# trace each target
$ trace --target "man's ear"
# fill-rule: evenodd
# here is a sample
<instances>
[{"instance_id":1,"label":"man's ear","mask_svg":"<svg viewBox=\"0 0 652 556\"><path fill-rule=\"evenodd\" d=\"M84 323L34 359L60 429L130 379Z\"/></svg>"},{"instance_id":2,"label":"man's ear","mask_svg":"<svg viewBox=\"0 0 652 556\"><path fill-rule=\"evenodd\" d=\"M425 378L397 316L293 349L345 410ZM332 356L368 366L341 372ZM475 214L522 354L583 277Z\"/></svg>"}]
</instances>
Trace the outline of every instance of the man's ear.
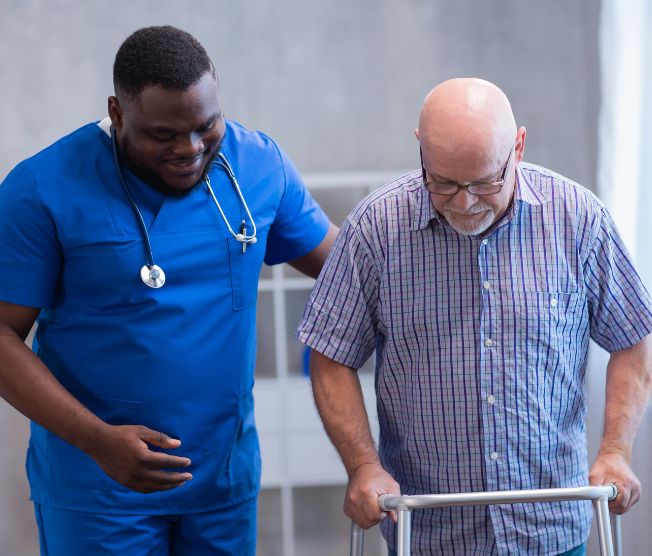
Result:
<instances>
[{"instance_id":1,"label":"man's ear","mask_svg":"<svg viewBox=\"0 0 652 556\"><path fill-rule=\"evenodd\" d=\"M516 163L520 163L523 158L524 150L525 146L526 132L526 128L522 126L518 129L517 134L517 138L515 148Z\"/></svg>"},{"instance_id":2,"label":"man's ear","mask_svg":"<svg viewBox=\"0 0 652 556\"><path fill-rule=\"evenodd\" d=\"M108 107L108 115L111 120L113 128L117 130L121 130L123 123L123 111L116 96L109 96L107 101Z\"/></svg>"},{"instance_id":3,"label":"man's ear","mask_svg":"<svg viewBox=\"0 0 652 556\"><path fill-rule=\"evenodd\" d=\"M418 128L415 128L414 131L415 136L417 140L418 142L419 140L419 132Z\"/></svg>"}]
</instances>

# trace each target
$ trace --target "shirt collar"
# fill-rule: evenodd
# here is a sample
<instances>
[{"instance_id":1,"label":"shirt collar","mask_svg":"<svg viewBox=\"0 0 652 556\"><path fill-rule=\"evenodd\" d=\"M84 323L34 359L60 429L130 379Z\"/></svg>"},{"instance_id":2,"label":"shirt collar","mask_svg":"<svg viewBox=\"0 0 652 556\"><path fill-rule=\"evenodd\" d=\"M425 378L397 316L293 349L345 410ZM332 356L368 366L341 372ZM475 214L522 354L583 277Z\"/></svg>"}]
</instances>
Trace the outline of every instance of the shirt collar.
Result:
<instances>
[{"instance_id":1,"label":"shirt collar","mask_svg":"<svg viewBox=\"0 0 652 556\"><path fill-rule=\"evenodd\" d=\"M546 204L549 200L539 186L531 180L531 174L523 171L523 168L520 164L517 168L516 177L516 188L514 196L514 201L522 201L527 204L535 206Z\"/></svg>"},{"instance_id":2,"label":"shirt collar","mask_svg":"<svg viewBox=\"0 0 652 556\"><path fill-rule=\"evenodd\" d=\"M516 185L512 203L506 214L508 220L512 219L520 202L535 206L547 203L548 199L541 189L530 179L527 173L523 172L521 165L518 165L516 173ZM433 225L442 224L442 218L437 212L431 203L430 196L424 186L420 184L414 191L416 201L415 205L417 209L414 216L411 229L414 231L425 229L433 220Z\"/></svg>"}]
</instances>

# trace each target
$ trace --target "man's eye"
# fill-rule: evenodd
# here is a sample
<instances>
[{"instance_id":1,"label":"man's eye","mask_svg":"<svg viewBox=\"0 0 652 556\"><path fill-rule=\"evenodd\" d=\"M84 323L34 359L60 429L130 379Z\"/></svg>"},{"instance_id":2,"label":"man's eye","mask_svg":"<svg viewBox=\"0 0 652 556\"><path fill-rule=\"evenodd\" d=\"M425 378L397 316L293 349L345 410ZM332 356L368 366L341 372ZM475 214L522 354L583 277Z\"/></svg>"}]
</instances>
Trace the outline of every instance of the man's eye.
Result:
<instances>
[{"instance_id":1,"label":"man's eye","mask_svg":"<svg viewBox=\"0 0 652 556\"><path fill-rule=\"evenodd\" d=\"M215 119L208 124L198 129L198 132L201 133L205 133L209 131L213 128L215 124Z\"/></svg>"},{"instance_id":2,"label":"man's eye","mask_svg":"<svg viewBox=\"0 0 652 556\"><path fill-rule=\"evenodd\" d=\"M152 137L157 140L162 142L167 141L169 141L173 139L175 134L173 133L152 133Z\"/></svg>"}]
</instances>

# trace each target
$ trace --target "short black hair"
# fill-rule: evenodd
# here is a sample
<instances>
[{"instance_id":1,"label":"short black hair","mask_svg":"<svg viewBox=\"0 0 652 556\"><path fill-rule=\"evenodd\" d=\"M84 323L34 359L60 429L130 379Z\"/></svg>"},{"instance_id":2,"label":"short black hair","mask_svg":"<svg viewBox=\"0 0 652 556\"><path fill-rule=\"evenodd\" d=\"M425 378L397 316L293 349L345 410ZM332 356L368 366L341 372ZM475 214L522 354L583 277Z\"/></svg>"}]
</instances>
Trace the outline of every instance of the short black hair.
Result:
<instances>
[{"instance_id":1,"label":"short black hair","mask_svg":"<svg viewBox=\"0 0 652 556\"><path fill-rule=\"evenodd\" d=\"M210 72L215 76L214 66L202 45L190 34L172 26L152 26L139 29L127 38L117 51L113 68L113 81L116 94L121 94L134 99L148 86L158 86L170 90L185 91L197 82L206 72Z\"/></svg>"}]
</instances>

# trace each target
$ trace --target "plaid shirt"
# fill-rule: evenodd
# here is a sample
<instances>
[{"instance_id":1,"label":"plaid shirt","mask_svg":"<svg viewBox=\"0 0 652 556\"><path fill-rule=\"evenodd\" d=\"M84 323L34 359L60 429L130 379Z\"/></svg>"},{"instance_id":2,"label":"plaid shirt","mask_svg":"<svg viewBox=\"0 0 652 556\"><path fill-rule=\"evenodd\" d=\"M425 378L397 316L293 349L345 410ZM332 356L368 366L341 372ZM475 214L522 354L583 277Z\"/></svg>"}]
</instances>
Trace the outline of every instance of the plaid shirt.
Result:
<instances>
[{"instance_id":1,"label":"plaid shirt","mask_svg":"<svg viewBox=\"0 0 652 556\"><path fill-rule=\"evenodd\" d=\"M631 347L652 331L652 303L605 208L588 190L544 168L523 163L519 166L513 204L499 223L482 237L464 237L453 230L432 206L418 170L382 187L364 200L347 218L325 267L312 292L297 338L338 363L358 369L376 349L376 387L380 434L379 452L383 465L400 484L403 494L444 493L581 486L588 484L584 376L590 337L609 352ZM412 520L412 543L416 554L559 554L583 543L589 535L591 503L558 502L482 507L457 507L415 511ZM389 518L382 523L383 533L393 548L396 530Z\"/></svg>"}]
</instances>

